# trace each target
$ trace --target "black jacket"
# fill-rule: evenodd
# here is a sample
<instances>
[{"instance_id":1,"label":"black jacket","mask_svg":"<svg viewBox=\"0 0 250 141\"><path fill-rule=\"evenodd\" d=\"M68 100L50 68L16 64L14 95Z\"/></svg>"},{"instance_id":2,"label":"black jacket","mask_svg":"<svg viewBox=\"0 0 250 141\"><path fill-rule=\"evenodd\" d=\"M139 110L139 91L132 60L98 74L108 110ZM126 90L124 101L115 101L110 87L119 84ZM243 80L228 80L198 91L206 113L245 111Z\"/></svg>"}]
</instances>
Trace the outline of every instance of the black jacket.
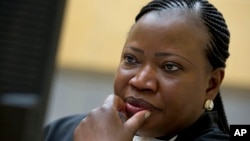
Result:
<instances>
[{"instance_id":1,"label":"black jacket","mask_svg":"<svg viewBox=\"0 0 250 141\"><path fill-rule=\"evenodd\" d=\"M178 136L175 141L229 141L229 136L228 134L224 134L218 127L217 123L218 119L217 112L206 112L191 126L189 128L178 134ZM86 115L73 115L75 116L71 116L60 119L46 126L44 131L45 141L73 141L73 136L74 130L76 127L85 116Z\"/></svg>"}]
</instances>

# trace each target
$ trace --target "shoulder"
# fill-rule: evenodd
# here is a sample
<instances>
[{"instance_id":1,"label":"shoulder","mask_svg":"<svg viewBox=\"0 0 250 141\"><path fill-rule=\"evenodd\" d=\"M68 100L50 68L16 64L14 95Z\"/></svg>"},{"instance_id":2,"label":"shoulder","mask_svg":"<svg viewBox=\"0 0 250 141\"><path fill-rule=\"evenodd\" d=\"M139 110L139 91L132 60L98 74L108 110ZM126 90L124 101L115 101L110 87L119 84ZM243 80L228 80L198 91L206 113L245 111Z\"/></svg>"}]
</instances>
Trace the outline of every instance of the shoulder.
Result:
<instances>
[{"instance_id":1,"label":"shoulder","mask_svg":"<svg viewBox=\"0 0 250 141\"><path fill-rule=\"evenodd\" d=\"M74 131L77 126L86 115L81 114L83 115L78 115L68 116L57 120L45 126L44 131L44 140L47 141L72 141L73 139L73 135Z\"/></svg>"},{"instance_id":2,"label":"shoulder","mask_svg":"<svg viewBox=\"0 0 250 141\"><path fill-rule=\"evenodd\" d=\"M222 131L217 128L212 128L207 131L204 131L205 133L195 139L195 141L229 141L230 138L228 134L223 133Z\"/></svg>"},{"instance_id":3,"label":"shoulder","mask_svg":"<svg viewBox=\"0 0 250 141\"><path fill-rule=\"evenodd\" d=\"M217 128L211 128L206 130L202 130L199 132L190 132L190 135L188 136L178 136L176 140L174 141L184 141L188 140L193 141L229 141L230 139L229 135L224 133L220 130Z\"/></svg>"},{"instance_id":4,"label":"shoulder","mask_svg":"<svg viewBox=\"0 0 250 141\"><path fill-rule=\"evenodd\" d=\"M217 112L208 112L210 113L205 113L190 127L180 134L178 136L176 141L192 140L193 141L229 141L229 135L223 132L218 126L218 119Z\"/></svg>"}]
</instances>

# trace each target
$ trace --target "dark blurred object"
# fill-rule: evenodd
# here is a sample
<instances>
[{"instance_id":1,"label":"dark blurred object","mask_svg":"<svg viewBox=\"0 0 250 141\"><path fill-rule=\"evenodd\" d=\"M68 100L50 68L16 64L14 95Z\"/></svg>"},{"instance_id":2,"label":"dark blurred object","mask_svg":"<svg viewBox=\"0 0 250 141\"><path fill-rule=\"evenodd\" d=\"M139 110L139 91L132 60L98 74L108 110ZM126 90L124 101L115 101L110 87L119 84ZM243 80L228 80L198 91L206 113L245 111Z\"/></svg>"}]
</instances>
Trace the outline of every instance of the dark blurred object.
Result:
<instances>
[{"instance_id":1,"label":"dark blurred object","mask_svg":"<svg viewBox=\"0 0 250 141\"><path fill-rule=\"evenodd\" d=\"M65 0L0 0L0 141L43 141L42 130L46 107L50 90L51 81L53 74L54 64L60 31L65 4Z\"/></svg>"}]
</instances>

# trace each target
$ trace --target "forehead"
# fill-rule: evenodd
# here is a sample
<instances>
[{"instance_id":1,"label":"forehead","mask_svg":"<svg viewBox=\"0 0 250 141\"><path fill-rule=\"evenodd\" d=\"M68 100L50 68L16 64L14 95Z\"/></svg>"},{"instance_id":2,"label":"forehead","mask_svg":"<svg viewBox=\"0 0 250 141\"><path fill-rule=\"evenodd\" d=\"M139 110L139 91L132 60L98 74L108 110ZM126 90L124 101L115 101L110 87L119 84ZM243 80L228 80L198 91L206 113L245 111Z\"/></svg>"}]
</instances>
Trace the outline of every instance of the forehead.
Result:
<instances>
[{"instance_id":1,"label":"forehead","mask_svg":"<svg viewBox=\"0 0 250 141\"><path fill-rule=\"evenodd\" d=\"M160 42L164 41L175 42L185 44L190 43L197 44L200 46L205 46L208 42L209 37L206 28L201 19L196 13L187 12L182 10L172 10L156 11L150 12L141 17L137 22L131 29L129 34L128 39L133 39L135 40L140 38L143 37L145 42L146 41L151 41Z\"/></svg>"}]
</instances>

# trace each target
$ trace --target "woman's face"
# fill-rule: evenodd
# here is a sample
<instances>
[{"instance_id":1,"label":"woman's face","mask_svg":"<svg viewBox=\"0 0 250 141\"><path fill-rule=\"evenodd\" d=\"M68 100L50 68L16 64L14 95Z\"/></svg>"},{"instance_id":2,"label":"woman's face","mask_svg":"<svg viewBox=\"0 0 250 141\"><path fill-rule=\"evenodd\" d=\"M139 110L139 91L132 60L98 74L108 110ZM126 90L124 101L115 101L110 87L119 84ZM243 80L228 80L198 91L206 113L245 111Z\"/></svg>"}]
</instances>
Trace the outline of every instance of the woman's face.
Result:
<instances>
[{"instance_id":1,"label":"woman's face","mask_svg":"<svg viewBox=\"0 0 250 141\"><path fill-rule=\"evenodd\" d=\"M195 17L187 14L181 15L174 13L162 16L158 13L154 12L150 12L142 17L132 28L125 43L120 62L115 79L114 88L114 92L126 102L126 113L128 118L140 110L150 110L152 113L149 119L142 125L137 134L144 136L155 137L166 135L172 135L181 130L187 127L195 121L200 116L203 111L203 105L206 98L206 93L209 83L208 66L208 62L203 51L204 47L207 42L207 37L205 33L205 29L196 21Z\"/></svg>"}]
</instances>

